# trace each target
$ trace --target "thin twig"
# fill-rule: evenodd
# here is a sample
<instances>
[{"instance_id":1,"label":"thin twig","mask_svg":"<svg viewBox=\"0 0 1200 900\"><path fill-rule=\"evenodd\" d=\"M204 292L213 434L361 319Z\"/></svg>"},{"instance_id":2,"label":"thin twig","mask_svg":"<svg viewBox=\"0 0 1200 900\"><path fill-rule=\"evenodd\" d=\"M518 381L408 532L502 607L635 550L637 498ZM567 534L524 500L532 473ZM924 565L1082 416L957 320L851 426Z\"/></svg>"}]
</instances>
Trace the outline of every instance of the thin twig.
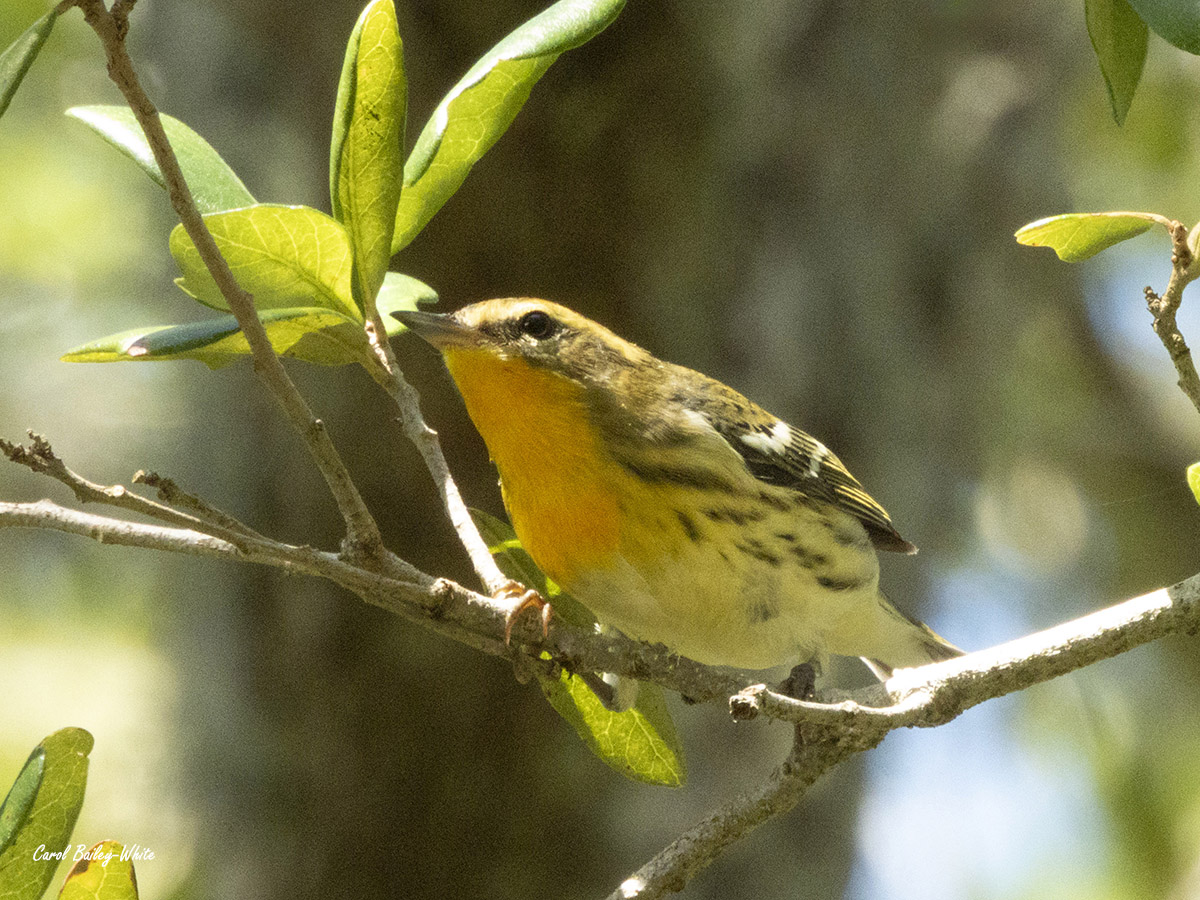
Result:
<instances>
[{"instance_id":1,"label":"thin twig","mask_svg":"<svg viewBox=\"0 0 1200 900\"><path fill-rule=\"evenodd\" d=\"M1178 385L1200 413L1200 380L1191 353L1177 325L1176 315L1181 303L1184 288L1200 275L1200 268L1188 244L1188 231L1184 225L1176 221L1169 224L1172 240L1172 271L1167 288L1160 297L1149 287L1145 288L1147 306L1153 317L1153 328L1170 356L1178 375Z\"/></svg>"},{"instance_id":2,"label":"thin twig","mask_svg":"<svg viewBox=\"0 0 1200 900\"><path fill-rule=\"evenodd\" d=\"M103 485L91 482L68 468L43 436L29 431L31 442L29 448L0 438L0 451L11 461L52 478L66 485L81 503L101 503L148 516L175 526L203 532L242 547L242 537L255 534L244 526L232 528L223 524L207 523L196 517L142 497L130 491L122 485ZM239 526L230 516L226 518Z\"/></svg>"},{"instance_id":3,"label":"thin twig","mask_svg":"<svg viewBox=\"0 0 1200 900\"><path fill-rule=\"evenodd\" d=\"M173 507L184 509L200 520L225 529L230 532L259 540L270 540L262 534L231 515L213 506L201 498L182 490L173 479L161 475L157 473L138 470L131 479L136 484L142 484L156 489L159 499Z\"/></svg>"},{"instance_id":4,"label":"thin twig","mask_svg":"<svg viewBox=\"0 0 1200 900\"><path fill-rule=\"evenodd\" d=\"M395 558L383 548L378 526L362 499L321 420L316 418L284 369L272 347L256 311L251 296L240 287L204 223L160 121L157 110L140 85L124 43L131 2L115 5L111 14L101 0L75 0L102 43L107 58L109 76L120 89L142 129L164 179L172 205L246 337L252 353L254 367L303 439L335 498L347 528L346 552L388 567Z\"/></svg>"},{"instance_id":5,"label":"thin twig","mask_svg":"<svg viewBox=\"0 0 1200 900\"><path fill-rule=\"evenodd\" d=\"M887 731L847 736L832 730L797 725L790 754L759 787L729 802L684 832L610 894L608 900L652 900L681 890L694 875L713 861L728 847L767 821L791 810L821 775L850 756L872 748L881 742Z\"/></svg>"},{"instance_id":6,"label":"thin twig","mask_svg":"<svg viewBox=\"0 0 1200 900\"><path fill-rule=\"evenodd\" d=\"M369 324L368 332L378 365L369 368L371 376L389 395L399 409L401 427L406 436L418 449L439 491L445 511L485 588L492 594L498 594L510 580L499 569L480 534L457 487L441 449L437 434L424 420L417 391L404 378L392 349L386 338L386 331L377 313Z\"/></svg>"}]
</instances>

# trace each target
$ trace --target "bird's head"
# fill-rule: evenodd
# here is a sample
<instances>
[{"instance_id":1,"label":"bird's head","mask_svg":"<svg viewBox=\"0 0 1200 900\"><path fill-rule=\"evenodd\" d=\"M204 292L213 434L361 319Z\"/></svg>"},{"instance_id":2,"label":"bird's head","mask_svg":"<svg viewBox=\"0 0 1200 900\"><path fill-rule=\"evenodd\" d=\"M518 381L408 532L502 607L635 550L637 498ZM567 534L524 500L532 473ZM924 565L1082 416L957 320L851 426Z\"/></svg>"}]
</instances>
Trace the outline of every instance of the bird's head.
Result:
<instances>
[{"instance_id":1,"label":"bird's head","mask_svg":"<svg viewBox=\"0 0 1200 900\"><path fill-rule=\"evenodd\" d=\"M652 359L646 351L622 339L606 328L559 304L532 298L510 298L477 302L447 315L405 310L393 313L404 325L443 353L453 373L457 362L473 361L492 365L525 364L538 370L554 372L582 385L593 385L607 380L613 372L644 364Z\"/></svg>"}]
</instances>

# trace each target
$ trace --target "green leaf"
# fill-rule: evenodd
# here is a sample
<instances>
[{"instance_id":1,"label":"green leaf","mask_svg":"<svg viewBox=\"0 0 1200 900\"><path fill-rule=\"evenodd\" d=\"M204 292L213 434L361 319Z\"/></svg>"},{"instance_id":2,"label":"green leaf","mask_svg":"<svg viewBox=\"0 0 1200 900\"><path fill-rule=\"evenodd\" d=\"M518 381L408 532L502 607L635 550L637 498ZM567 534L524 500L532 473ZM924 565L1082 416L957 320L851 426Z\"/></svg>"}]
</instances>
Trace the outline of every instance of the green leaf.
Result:
<instances>
[{"instance_id":1,"label":"green leaf","mask_svg":"<svg viewBox=\"0 0 1200 900\"><path fill-rule=\"evenodd\" d=\"M160 114L163 126L200 213L208 213L250 206L256 202L241 180L208 142L182 122L168 115ZM87 125L113 146L132 159L156 183L165 188L165 181L142 131L130 108L121 106L82 106L68 109L66 114Z\"/></svg>"},{"instance_id":2,"label":"green leaf","mask_svg":"<svg viewBox=\"0 0 1200 900\"><path fill-rule=\"evenodd\" d=\"M52 31L58 12L52 10L36 21L0 54L0 117L4 114L23 79Z\"/></svg>"},{"instance_id":3,"label":"green leaf","mask_svg":"<svg viewBox=\"0 0 1200 900\"><path fill-rule=\"evenodd\" d=\"M438 295L431 287L415 278L398 272L387 272L376 300L376 304L389 337L407 330L405 326L392 316L392 312L404 310L415 310L419 304L435 304L438 300Z\"/></svg>"},{"instance_id":4,"label":"green leaf","mask_svg":"<svg viewBox=\"0 0 1200 900\"><path fill-rule=\"evenodd\" d=\"M632 779L648 783L680 787L686 780L686 768L681 744L660 688L652 683L639 682L637 703L630 709L617 713L607 709L582 678L562 671L558 678L538 675L544 695L553 707L576 731L587 746L610 767ZM577 627L593 627L596 620L586 608L544 575L521 545L510 525L480 510L472 509L471 515L502 572L551 599L555 616Z\"/></svg>"},{"instance_id":5,"label":"green leaf","mask_svg":"<svg viewBox=\"0 0 1200 900\"><path fill-rule=\"evenodd\" d=\"M1187 481L1190 488L1198 503L1200 503L1200 462L1188 466L1187 473Z\"/></svg>"},{"instance_id":6,"label":"green leaf","mask_svg":"<svg viewBox=\"0 0 1200 900\"><path fill-rule=\"evenodd\" d=\"M421 133L404 167L404 189L400 199L392 245L393 254L408 245L461 184L473 166L506 130L527 99L534 85L561 53L585 43L609 25L622 9L626 0L561 0L516 29L485 54L441 101Z\"/></svg>"},{"instance_id":7,"label":"green leaf","mask_svg":"<svg viewBox=\"0 0 1200 900\"><path fill-rule=\"evenodd\" d=\"M1122 212L1066 214L1038 220L1019 229L1015 235L1017 241L1023 245L1052 247L1062 261L1075 262L1086 259L1113 245L1143 233L1156 223L1167 226L1169 222L1163 217L1148 213Z\"/></svg>"},{"instance_id":8,"label":"green leaf","mask_svg":"<svg viewBox=\"0 0 1200 900\"><path fill-rule=\"evenodd\" d=\"M10 792L0 819L5 820L11 802L24 809L24 814L12 816L19 821L0 854L0 897L4 900L37 900L49 884L60 860L47 854L59 854L67 848L84 797L88 763L87 756L93 745L92 735L81 728L66 728L47 737L34 751L14 786L17 796ZM35 777L29 774L31 766L42 766L41 777L31 804L27 795Z\"/></svg>"},{"instance_id":9,"label":"green leaf","mask_svg":"<svg viewBox=\"0 0 1200 900\"><path fill-rule=\"evenodd\" d=\"M1148 28L1135 12L1127 0L1085 0L1085 14L1088 32L1106 84L1114 117L1118 125L1123 125L1142 73L1148 46Z\"/></svg>"},{"instance_id":10,"label":"green leaf","mask_svg":"<svg viewBox=\"0 0 1200 900\"><path fill-rule=\"evenodd\" d=\"M391 244L403 175L403 145L407 99L402 46L392 0L371 0L360 17L348 43L335 109L330 160L330 187L333 216L347 227L354 256L353 296L363 314L369 319L391 255Z\"/></svg>"},{"instance_id":11,"label":"green leaf","mask_svg":"<svg viewBox=\"0 0 1200 900\"><path fill-rule=\"evenodd\" d=\"M1193 54L1200 54L1200 5L1194 0L1129 0L1131 6L1148 26L1166 40L1180 49Z\"/></svg>"},{"instance_id":12,"label":"green leaf","mask_svg":"<svg viewBox=\"0 0 1200 900\"><path fill-rule=\"evenodd\" d=\"M147 327L125 331L72 349L60 358L67 362L156 361L186 359L198 360L216 370L250 354L250 348L234 317L229 314L216 319L178 325ZM280 355L329 366L369 362L372 353L361 323L336 310L300 307L260 311L260 317L273 348ZM410 276L388 272L379 295L379 306L390 328L389 335L404 330L400 322L385 315L394 310L410 310L437 301L437 294L429 286Z\"/></svg>"},{"instance_id":13,"label":"green leaf","mask_svg":"<svg viewBox=\"0 0 1200 900\"><path fill-rule=\"evenodd\" d=\"M542 691L552 706L574 729L587 746L610 767L633 780L674 787L682 786L686 781L686 770L681 745L661 692L657 685L640 682L637 705L620 713L608 710L582 679L563 671L557 679L539 675Z\"/></svg>"},{"instance_id":14,"label":"green leaf","mask_svg":"<svg viewBox=\"0 0 1200 900\"><path fill-rule=\"evenodd\" d=\"M22 769L0 808L0 855L13 843L17 834L28 818L43 777L45 761L45 754L43 749L39 747L31 755Z\"/></svg>"},{"instance_id":15,"label":"green leaf","mask_svg":"<svg viewBox=\"0 0 1200 900\"><path fill-rule=\"evenodd\" d=\"M361 315L351 296L351 247L345 227L334 219L310 207L261 204L241 209L208 214L203 218L239 284L252 295L258 310L300 307L320 307L340 312L353 320L361 320ZM174 229L169 240L170 249L184 275L176 284L201 302L219 310L228 310L228 305L181 224Z\"/></svg>"},{"instance_id":16,"label":"green leaf","mask_svg":"<svg viewBox=\"0 0 1200 900\"><path fill-rule=\"evenodd\" d=\"M84 858L80 859L71 869L58 896L60 900L137 900L138 894L135 871L132 858L126 859L121 858L125 849L121 843L111 840L105 840L88 849Z\"/></svg>"},{"instance_id":17,"label":"green leaf","mask_svg":"<svg viewBox=\"0 0 1200 900\"><path fill-rule=\"evenodd\" d=\"M234 317L229 315L216 319L178 325L136 329L109 336L73 349L60 358L67 362L156 361L183 359L199 360L215 370L250 354L250 348ZM291 308L262 311L259 315L269 339L277 354L323 365L338 365L368 361L372 352L361 324L337 311L320 308Z\"/></svg>"}]
</instances>

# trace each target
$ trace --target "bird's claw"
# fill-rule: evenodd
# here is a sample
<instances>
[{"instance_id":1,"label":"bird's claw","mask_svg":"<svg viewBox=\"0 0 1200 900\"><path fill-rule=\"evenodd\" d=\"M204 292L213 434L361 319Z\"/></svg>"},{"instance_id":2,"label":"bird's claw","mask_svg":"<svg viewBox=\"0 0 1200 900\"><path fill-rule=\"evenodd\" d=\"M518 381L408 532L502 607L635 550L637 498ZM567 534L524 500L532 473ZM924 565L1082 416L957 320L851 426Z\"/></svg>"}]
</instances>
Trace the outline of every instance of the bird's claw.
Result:
<instances>
[{"instance_id":1,"label":"bird's claw","mask_svg":"<svg viewBox=\"0 0 1200 900\"><path fill-rule=\"evenodd\" d=\"M526 609L533 608L539 611L541 621L543 638L548 637L549 625L552 613L552 607L536 590L528 589L523 585L515 581L509 581L493 596L498 600L512 600L512 605L505 617L504 637L506 646L510 644L512 630L516 620Z\"/></svg>"}]
</instances>

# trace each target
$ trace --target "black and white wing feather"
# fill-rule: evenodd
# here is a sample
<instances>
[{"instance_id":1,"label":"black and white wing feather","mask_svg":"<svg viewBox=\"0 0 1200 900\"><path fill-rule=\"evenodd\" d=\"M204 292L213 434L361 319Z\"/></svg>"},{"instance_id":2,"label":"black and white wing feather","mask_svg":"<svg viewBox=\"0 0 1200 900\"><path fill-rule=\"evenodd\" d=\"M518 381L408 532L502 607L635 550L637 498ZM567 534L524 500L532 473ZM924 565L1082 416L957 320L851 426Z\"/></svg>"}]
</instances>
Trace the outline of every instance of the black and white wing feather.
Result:
<instances>
[{"instance_id":1,"label":"black and white wing feather","mask_svg":"<svg viewBox=\"0 0 1200 900\"><path fill-rule=\"evenodd\" d=\"M700 410L710 424L742 457L751 473L762 482L794 490L847 512L861 521L876 549L911 554L918 550L898 533L885 509L869 495L836 455L817 439L771 415L735 392L730 391L723 399L721 415L713 415L711 409Z\"/></svg>"}]
</instances>

